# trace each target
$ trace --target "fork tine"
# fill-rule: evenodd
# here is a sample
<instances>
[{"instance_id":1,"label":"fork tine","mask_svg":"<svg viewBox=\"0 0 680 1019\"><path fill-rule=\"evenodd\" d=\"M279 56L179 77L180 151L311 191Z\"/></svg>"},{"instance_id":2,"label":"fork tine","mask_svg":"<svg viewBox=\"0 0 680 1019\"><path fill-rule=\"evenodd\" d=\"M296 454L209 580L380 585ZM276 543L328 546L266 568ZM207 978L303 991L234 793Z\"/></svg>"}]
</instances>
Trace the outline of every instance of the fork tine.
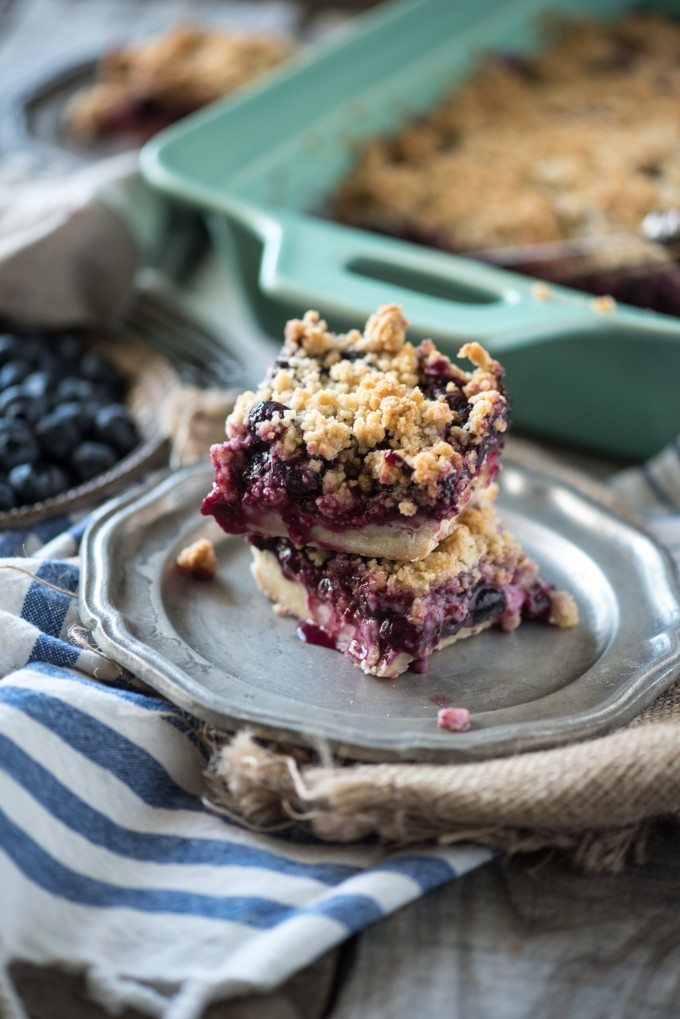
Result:
<instances>
[{"instance_id":1,"label":"fork tine","mask_svg":"<svg viewBox=\"0 0 680 1019\"><path fill-rule=\"evenodd\" d=\"M162 330L167 336L168 341L179 352L191 351L210 361L217 360L225 364L231 364L233 369L237 369L239 365L238 361L224 345L204 330L197 328L186 319L182 320L176 319L165 310L156 306L143 304L136 311L136 319L145 325L149 331Z\"/></svg>"},{"instance_id":2,"label":"fork tine","mask_svg":"<svg viewBox=\"0 0 680 1019\"><path fill-rule=\"evenodd\" d=\"M133 305L127 317L128 326L143 337L156 349L162 352L174 362L180 373L187 381L204 386L214 385L215 381L228 387L234 387L243 371L242 366L216 335L186 313L173 298L144 285L139 288Z\"/></svg>"}]
</instances>

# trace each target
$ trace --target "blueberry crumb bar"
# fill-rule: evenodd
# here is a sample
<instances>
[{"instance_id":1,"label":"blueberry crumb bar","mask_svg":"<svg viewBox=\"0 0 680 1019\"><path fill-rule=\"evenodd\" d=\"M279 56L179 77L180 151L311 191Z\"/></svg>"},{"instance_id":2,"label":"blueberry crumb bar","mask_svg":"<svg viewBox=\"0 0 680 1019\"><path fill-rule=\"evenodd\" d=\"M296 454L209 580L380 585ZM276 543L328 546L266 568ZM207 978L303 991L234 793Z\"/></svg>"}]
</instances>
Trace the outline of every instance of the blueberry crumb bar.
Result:
<instances>
[{"instance_id":1,"label":"blueberry crumb bar","mask_svg":"<svg viewBox=\"0 0 680 1019\"><path fill-rule=\"evenodd\" d=\"M66 112L66 126L72 136L87 141L109 136L130 135L144 139L184 116L243 87L290 56L294 48L288 40L269 35L237 33L191 24L181 24L150 40L130 43L107 53L99 63L95 84L75 94Z\"/></svg>"},{"instance_id":2,"label":"blueberry crumb bar","mask_svg":"<svg viewBox=\"0 0 680 1019\"><path fill-rule=\"evenodd\" d=\"M455 531L424 559L413 563L365 557L297 545L285 538L250 538L253 556L252 573L260 589L275 602L278 612L303 620L309 642L335 646L366 673L391 679L406 671L424 672L431 652L496 625L507 631L515 629L523 619L539 619L560 627L575 626L579 616L571 595L557 591L540 577L536 564L525 556L518 542L499 522L493 503L494 487L478 503L463 509Z\"/></svg>"},{"instance_id":3,"label":"blueberry crumb bar","mask_svg":"<svg viewBox=\"0 0 680 1019\"><path fill-rule=\"evenodd\" d=\"M295 543L394 560L414 561L424 558L455 529L458 517L475 492L488 486L496 474L508 422L508 403L503 386L503 368L477 343L464 344L459 353L473 364L470 372L446 358L429 339L414 347L406 338L406 321L399 307L387 304L370 317L364 329L334 335L314 310L287 324L282 351L257 391L242 393L227 421L227 440L211 449L216 481L202 508L229 533L286 538Z\"/></svg>"}]
</instances>

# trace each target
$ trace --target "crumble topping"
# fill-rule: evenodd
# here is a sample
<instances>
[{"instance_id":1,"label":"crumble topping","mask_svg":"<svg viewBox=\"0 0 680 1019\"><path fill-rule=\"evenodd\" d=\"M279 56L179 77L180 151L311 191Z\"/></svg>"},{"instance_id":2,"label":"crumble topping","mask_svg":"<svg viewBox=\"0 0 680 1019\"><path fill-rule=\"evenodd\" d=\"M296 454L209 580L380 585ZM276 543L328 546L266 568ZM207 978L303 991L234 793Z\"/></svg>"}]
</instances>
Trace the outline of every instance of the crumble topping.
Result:
<instances>
[{"instance_id":1,"label":"crumble topping","mask_svg":"<svg viewBox=\"0 0 680 1019\"><path fill-rule=\"evenodd\" d=\"M200 539L183 549L177 557L176 564L180 569L191 574L198 579L213 579L219 567L219 562L212 542L207 539Z\"/></svg>"},{"instance_id":2,"label":"crumble topping","mask_svg":"<svg viewBox=\"0 0 680 1019\"><path fill-rule=\"evenodd\" d=\"M74 96L67 113L67 124L72 133L83 138L96 137L112 127L111 118L157 116L168 122L241 88L291 55L294 46L286 39L259 34L240 34L183 23L148 41L123 46L106 54L98 66L96 84Z\"/></svg>"},{"instance_id":3,"label":"crumble topping","mask_svg":"<svg viewBox=\"0 0 680 1019\"><path fill-rule=\"evenodd\" d=\"M477 343L466 343L459 353L475 366L472 372L465 371L440 353L430 339L416 347L406 339L407 323L398 305L385 305L367 320L365 330L334 335L315 310L287 323L282 353L257 392L241 393L227 422L227 438L238 441L250 430L261 441L269 444L271 455L287 462L304 455L306 470L322 477L322 499L332 499L335 507L350 508L358 498L383 485L402 491L394 500L400 514L408 518L418 511L413 489L421 489L432 502L438 497L441 481L465 471L472 475L479 463L475 450L491 434L500 437L507 427L507 400L503 394L501 366ZM229 443L212 449L218 472L230 464Z\"/></svg>"},{"instance_id":4,"label":"crumble topping","mask_svg":"<svg viewBox=\"0 0 680 1019\"><path fill-rule=\"evenodd\" d=\"M616 310L616 302L609 294L594 298L590 302L591 307L597 312L601 314L613 314Z\"/></svg>"},{"instance_id":5,"label":"crumble topping","mask_svg":"<svg viewBox=\"0 0 680 1019\"><path fill-rule=\"evenodd\" d=\"M630 234L622 244L604 244L561 269L576 274L583 269L668 263L672 256L659 244L635 235L646 213L680 206L680 119L677 112L680 89L680 22L647 13L637 13L615 21L553 20L549 46L535 56L507 53L490 54L471 77L457 85L439 104L390 137L378 137L367 144L335 197L335 212L342 220L456 251L556 241L567 238ZM536 263L535 269L551 274L549 263Z\"/></svg>"},{"instance_id":6,"label":"crumble topping","mask_svg":"<svg viewBox=\"0 0 680 1019\"><path fill-rule=\"evenodd\" d=\"M578 625L578 610L573 598L569 593L561 591L553 591L550 596L550 611L548 617L548 622L552 625L562 628L570 628Z\"/></svg>"}]
</instances>

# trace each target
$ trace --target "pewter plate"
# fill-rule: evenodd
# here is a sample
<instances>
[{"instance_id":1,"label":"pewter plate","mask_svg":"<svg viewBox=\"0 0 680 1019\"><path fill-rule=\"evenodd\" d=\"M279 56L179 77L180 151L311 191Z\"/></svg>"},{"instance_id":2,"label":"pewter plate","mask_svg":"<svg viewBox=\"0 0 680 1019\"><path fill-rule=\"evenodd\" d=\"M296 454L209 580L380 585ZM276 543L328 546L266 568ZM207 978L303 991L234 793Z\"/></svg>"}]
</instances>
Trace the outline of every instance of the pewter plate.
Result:
<instances>
[{"instance_id":1,"label":"pewter plate","mask_svg":"<svg viewBox=\"0 0 680 1019\"><path fill-rule=\"evenodd\" d=\"M276 617L248 574L249 553L242 540L224 535L198 514L200 502L211 481L210 469L202 465L181 470L108 505L89 529L84 540L81 615L104 651L170 700L197 716L227 728L247 722L281 737L311 745L323 738L347 756L365 760L402 758L437 761L488 756L559 744L599 733L627 722L671 682L680 668L680 593L671 560L650 538L600 504L548 476L508 463L503 472L501 506L503 517L551 581L575 593L582 618L578 628L564 631L529 623L510 635L493 630L434 654L427 675L406 674L391 682L366 676L335 651L300 643L293 620ZM214 538L221 564L216 581L205 583L180 574L173 563L181 548L201 535ZM470 709L474 725L467 733L450 733L436 727L437 699Z\"/></svg>"}]
</instances>

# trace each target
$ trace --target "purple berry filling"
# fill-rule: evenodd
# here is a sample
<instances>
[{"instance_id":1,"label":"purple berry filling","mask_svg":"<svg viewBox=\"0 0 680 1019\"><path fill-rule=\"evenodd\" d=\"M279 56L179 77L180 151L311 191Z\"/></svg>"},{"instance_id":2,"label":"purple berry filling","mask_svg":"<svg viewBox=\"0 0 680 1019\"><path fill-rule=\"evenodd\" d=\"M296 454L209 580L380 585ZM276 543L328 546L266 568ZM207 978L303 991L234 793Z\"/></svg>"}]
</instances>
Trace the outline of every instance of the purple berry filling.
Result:
<instances>
[{"instance_id":1,"label":"purple berry filling","mask_svg":"<svg viewBox=\"0 0 680 1019\"><path fill-rule=\"evenodd\" d=\"M311 622L302 623L302 638L309 643L334 646L359 663L377 649L379 660L387 665L403 652L412 658L411 671L426 671L428 658L442 639L453 636L461 630L496 622L512 629L520 619L548 619L552 585L536 578L527 585L515 582L500 588L492 582L494 566L488 566L488 577L470 585L468 576L460 575L433 587L423 596L424 610L417 621L410 618L416 594L408 588L392 594L372 584L370 568L357 571L357 557L339 553L331 557L321 566L315 565L304 549L292 545L287 539L250 537L249 541L256 547L274 554L285 577L305 586Z\"/></svg>"}]
</instances>

